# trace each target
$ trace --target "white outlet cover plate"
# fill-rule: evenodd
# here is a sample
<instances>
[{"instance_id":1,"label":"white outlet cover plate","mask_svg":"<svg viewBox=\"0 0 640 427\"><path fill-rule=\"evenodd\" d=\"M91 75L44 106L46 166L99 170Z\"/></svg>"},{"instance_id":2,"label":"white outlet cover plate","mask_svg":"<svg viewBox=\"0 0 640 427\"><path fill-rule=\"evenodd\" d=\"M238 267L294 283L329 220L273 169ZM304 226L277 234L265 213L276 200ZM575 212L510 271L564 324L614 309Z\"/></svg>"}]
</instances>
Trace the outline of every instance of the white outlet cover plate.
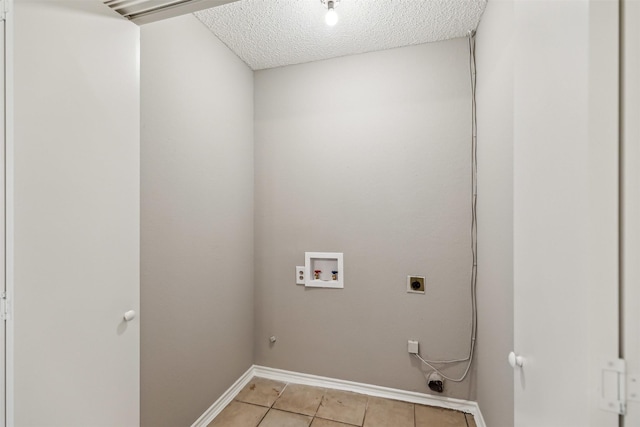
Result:
<instances>
[{"instance_id":1,"label":"white outlet cover plate","mask_svg":"<svg viewBox=\"0 0 640 427\"><path fill-rule=\"evenodd\" d=\"M299 285L305 285L305 267L303 266L296 266L296 284Z\"/></svg>"}]
</instances>

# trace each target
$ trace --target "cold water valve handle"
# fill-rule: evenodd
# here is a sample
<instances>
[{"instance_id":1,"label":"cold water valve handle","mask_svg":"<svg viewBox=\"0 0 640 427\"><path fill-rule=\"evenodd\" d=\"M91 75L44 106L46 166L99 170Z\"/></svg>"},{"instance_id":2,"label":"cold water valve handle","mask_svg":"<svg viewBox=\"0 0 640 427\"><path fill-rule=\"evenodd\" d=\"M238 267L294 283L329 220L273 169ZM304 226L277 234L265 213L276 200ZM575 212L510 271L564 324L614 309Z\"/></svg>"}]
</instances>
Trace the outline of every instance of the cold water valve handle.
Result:
<instances>
[{"instance_id":1,"label":"cold water valve handle","mask_svg":"<svg viewBox=\"0 0 640 427\"><path fill-rule=\"evenodd\" d=\"M523 367L525 359L522 356L516 355L513 351L509 353L508 358L509 363L512 368L521 367Z\"/></svg>"}]
</instances>

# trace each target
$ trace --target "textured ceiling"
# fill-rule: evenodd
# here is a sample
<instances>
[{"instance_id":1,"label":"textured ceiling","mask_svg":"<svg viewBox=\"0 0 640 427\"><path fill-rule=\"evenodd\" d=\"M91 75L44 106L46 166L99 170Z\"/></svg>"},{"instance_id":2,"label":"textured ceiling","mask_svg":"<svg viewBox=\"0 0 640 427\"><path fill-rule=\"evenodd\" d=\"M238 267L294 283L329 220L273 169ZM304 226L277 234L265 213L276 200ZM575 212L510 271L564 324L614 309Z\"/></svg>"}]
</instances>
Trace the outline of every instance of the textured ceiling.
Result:
<instances>
[{"instance_id":1,"label":"textured ceiling","mask_svg":"<svg viewBox=\"0 0 640 427\"><path fill-rule=\"evenodd\" d=\"M333 27L327 26L324 19L326 9L319 0L240 0L235 2L194 13L198 18L220 39L254 70L302 63L355 54L466 36L469 30L477 28L487 0L341 0L336 10L341 20Z\"/></svg>"}]
</instances>

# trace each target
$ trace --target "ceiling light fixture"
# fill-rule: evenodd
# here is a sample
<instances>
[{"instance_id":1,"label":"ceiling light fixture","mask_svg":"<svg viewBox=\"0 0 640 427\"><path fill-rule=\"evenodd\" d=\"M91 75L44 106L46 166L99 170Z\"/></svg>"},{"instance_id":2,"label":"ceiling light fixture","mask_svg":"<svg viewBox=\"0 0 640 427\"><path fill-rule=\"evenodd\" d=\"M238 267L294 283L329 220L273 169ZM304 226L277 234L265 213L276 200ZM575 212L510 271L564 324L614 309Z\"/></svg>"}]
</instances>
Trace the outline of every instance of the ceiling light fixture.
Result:
<instances>
[{"instance_id":1,"label":"ceiling light fixture","mask_svg":"<svg viewBox=\"0 0 640 427\"><path fill-rule=\"evenodd\" d=\"M325 21L327 25L332 26L336 25L339 18L335 10L335 8L338 4L340 0L321 0L321 3L327 7L327 13L325 17Z\"/></svg>"}]
</instances>

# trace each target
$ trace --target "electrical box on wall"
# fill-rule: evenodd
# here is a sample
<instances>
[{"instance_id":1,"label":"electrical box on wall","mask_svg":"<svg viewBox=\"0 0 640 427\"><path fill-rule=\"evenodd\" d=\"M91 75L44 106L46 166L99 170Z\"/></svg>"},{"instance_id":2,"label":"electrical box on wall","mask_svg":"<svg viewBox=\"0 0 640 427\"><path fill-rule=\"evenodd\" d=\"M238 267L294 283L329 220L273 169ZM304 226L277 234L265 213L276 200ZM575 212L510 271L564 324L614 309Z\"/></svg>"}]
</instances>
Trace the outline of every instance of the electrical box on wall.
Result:
<instances>
[{"instance_id":1,"label":"electrical box on wall","mask_svg":"<svg viewBox=\"0 0 640 427\"><path fill-rule=\"evenodd\" d=\"M309 252L305 252L305 287L344 288L344 278L343 253Z\"/></svg>"},{"instance_id":2,"label":"electrical box on wall","mask_svg":"<svg viewBox=\"0 0 640 427\"><path fill-rule=\"evenodd\" d=\"M425 276L415 276L409 275L411 276L407 276L407 292L412 293L425 294Z\"/></svg>"}]
</instances>

